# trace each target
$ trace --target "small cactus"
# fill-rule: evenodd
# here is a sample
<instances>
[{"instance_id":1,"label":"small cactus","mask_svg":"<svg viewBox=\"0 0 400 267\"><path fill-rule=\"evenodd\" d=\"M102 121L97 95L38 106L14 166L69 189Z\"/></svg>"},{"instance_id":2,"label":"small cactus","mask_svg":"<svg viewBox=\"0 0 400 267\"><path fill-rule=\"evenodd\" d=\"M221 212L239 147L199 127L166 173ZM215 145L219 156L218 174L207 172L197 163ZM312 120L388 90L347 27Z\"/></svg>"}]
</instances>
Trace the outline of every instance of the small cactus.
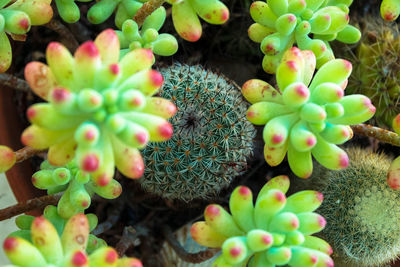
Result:
<instances>
[{"instance_id":1,"label":"small cactus","mask_svg":"<svg viewBox=\"0 0 400 267\"><path fill-rule=\"evenodd\" d=\"M382 0L381 7L380 9L382 18L387 21L393 21L397 19L400 13L400 0Z\"/></svg>"},{"instance_id":2,"label":"small cactus","mask_svg":"<svg viewBox=\"0 0 400 267\"><path fill-rule=\"evenodd\" d=\"M280 165L287 152L290 169L299 177L306 178L310 176L313 169L312 156L325 167L336 170L348 167L348 158L345 152L336 145L342 144L351 138L353 133L348 125L361 123L371 118L375 112L375 108L367 97L360 95L344 96L344 90L349 76L352 70L352 66L350 62L340 59L331 60L322 66L312 79L315 68L315 55L310 51L301 51L297 48L293 47L284 54L276 75L280 92L264 81L254 79L246 82L242 88L242 93L249 102L253 104L247 111L247 119L257 125L264 125L263 137L265 142L264 153L267 163L272 166Z\"/></svg>"},{"instance_id":3,"label":"small cactus","mask_svg":"<svg viewBox=\"0 0 400 267\"><path fill-rule=\"evenodd\" d=\"M87 218L84 214L78 214L69 219L65 226L62 234L60 237L56 229L50 221L41 216L34 219L31 224L31 242L19 237L12 236L7 238L3 244L3 248L6 255L14 266L22 267L43 266L53 266L57 267L66 266L82 267L86 266L97 267L124 267L129 266L142 267L141 262L134 258L123 258L119 259L117 253L113 248L105 246L97 249L88 256L85 251L88 242L89 232L89 222Z\"/></svg>"},{"instance_id":4,"label":"small cactus","mask_svg":"<svg viewBox=\"0 0 400 267\"><path fill-rule=\"evenodd\" d=\"M268 4L263 1L257 1L253 2L250 8L250 13L255 23L251 25L248 31L250 39L260 44L261 51L265 54L262 65L264 70L268 73L275 73L285 51L289 49L295 44L302 50L312 50L317 59L317 69L328 61L335 58L329 44L330 41L336 40L346 43L356 43L360 38L361 34L359 30L349 24L349 6L353 0L318 0L314 1L294 0L268 0Z\"/></svg>"},{"instance_id":5,"label":"small cactus","mask_svg":"<svg viewBox=\"0 0 400 267\"><path fill-rule=\"evenodd\" d=\"M4 146L0 145L0 173L6 172L8 170L15 164L16 160L16 156L13 150L6 146Z\"/></svg>"},{"instance_id":6,"label":"small cactus","mask_svg":"<svg viewBox=\"0 0 400 267\"><path fill-rule=\"evenodd\" d=\"M46 189L48 194L54 194L60 192L64 192L58 204L58 212L62 218L67 219L78 213L82 213L90 206L91 200L91 196L95 193L104 198L109 199L117 198L121 194L122 188L120 184L116 180L112 179L106 186L98 186L92 179L90 174L82 172L78 167L74 161L73 161L62 167L56 167L51 165L48 161L44 161L41 165L41 170L33 174L32 181L34 186L40 189Z\"/></svg>"},{"instance_id":7,"label":"small cactus","mask_svg":"<svg viewBox=\"0 0 400 267\"><path fill-rule=\"evenodd\" d=\"M125 55L130 51L140 48L147 48L152 50L154 54L162 56L170 56L176 53L178 49L178 45L177 41L174 36L165 33L161 34L158 34L158 30L162 25L151 24L149 23L144 26L142 26L140 30L136 22L129 19L124 22L122 26L122 31L116 31L121 45L121 51L120 56L121 58Z\"/></svg>"},{"instance_id":8,"label":"small cactus","mask_svg":"<svg viewBox=\"0 0 400 267\"><path fill-rule=\"evenodd\" d=\"M391 160L383 154L377 154L365 149L351 148L347 151L351 160L348 168L338 171L332 171L319 167L310 179L311 183L324 194L325 199L318 212L326 218L327 226L320 234L332 245L336 255L345 266L357 266L361 267L380 266L393 261L397 258L400 252L400 228L398 222L400 215L400 192L392 189L386 184L386 176Z\"/></svg>"},{"instance_id":9,"label":"small cactus","mask_svg":"<svg viewBox=\"0 0 400 267\"><path fill-rule=\"evenodd\" d=\"M69 23L73 23L77 22L80 18L80 12L79 8L75 2L89 2L94 0L55 0L55 3L57 7L58 12L60 16L65 22Z\"/></svg>"},{"instance_id":10,"label":"small cactus","mask_svg":"<svg viewBox=\"0 0 400 267\"><path fill-rule=\"evenodd\" d=\"M11 45L7 36L8 33L11 37L11 38L18 41L25 40L27 32L29 32L32 25L42 25L50 21L53 15L53 11L50 5L51 0L19 0L15 1L11 0L4 0L0 2L0 73L7 71L11 64L12 60L12 52Z\"/></svg>"},{"instance_id":11,"label":"small cactus","mask_svg":"<svg viewBox=\"0 0 400 267\"><path fill-rule=\"evenodd\" d=\"M55 42L49 44L46 53L48 66L40 62L30 62L25 69L25 77L34 92L49 102L35 104L28 109L27 115L32 125L24 131L21 138L23 143L31 147L39 149L49 148L48 159L53 166L62 166L75 159L78 167L85 172L91 173L94 182L100 186L107 186L113 178L115 165L128 178L139 178L143 173L144 165L138 149L145 147L148 141L164 141L172 137L172 125L166 120L175 114L176 108L170 101L157 97L152 97L162 85L163 81L161 74L151 69L155 57L149 49L138 49L130 52L119 61L120 48L118 38L114 31L110 29L102 32L95 40L86 42L79 47L73 57L63 45Z\"/></svg>"},{"instance_id":12,"label":"small cactus","mask_svg":"<svg viewBox=\"0 0 400 267\"><path fill-rule=\"evenodd\" d=\"M332 252L330 245L322 239L310 235L321 231L325 226L325 218L313 212L321 205L323 198L321 193L314 191L301 191L286 198L285 194L289 187L290 183L287 176L277 176L269 181L260 191L254 204L251 190L245 186L238 186L231 195L229 205L232 216L219 205L213 204L207 206L204 213L205 221L196 222L191 229L191 234L194 240L204 246L222 249L222 255L217 258L212 266L227 266L271 267L285 265L302 267L315 266L333 267L333 261L329 256Z\"/></svg>"},{"instance_id":13,"label":"small cactus","mask_svg":"<svg viewBox=\"0 0 400 267\"><path fill-rule=\"evenodd\" d=\"M224 24L229 18L229 10L221 1L217 0L165 0L172 5L172 17L174 26L179 35L186 40L192 42L199 40L202 34L202 28L201 23L198 17L200 17L207 22L211 24Z\"/></svg>"},{"instance_id":14,"label":"small cactus","mask_svg":"<svg viewBox=\"0 0 400 267\"><path fill-rule=\"evenodd\" d=\"M237 86L223 77L205 69L199 65L193 66L177 64L161 70L165 80L164 86L160 91L160 96L172 100L178 108L178 112L170 121L174 128L174 135L169 141L161 143L149 143L148 147L142 151L146 167L144 177L138 181L146 191L156 194L168 199L180 199L186 201L198 198L205 199L216 194L222 189L228 186L232 180L243 172L246 167L246 159L252 152L252 140L255 135L255 129L246 119L244 115L247 107Z\"/></svg>"}]
</instances>

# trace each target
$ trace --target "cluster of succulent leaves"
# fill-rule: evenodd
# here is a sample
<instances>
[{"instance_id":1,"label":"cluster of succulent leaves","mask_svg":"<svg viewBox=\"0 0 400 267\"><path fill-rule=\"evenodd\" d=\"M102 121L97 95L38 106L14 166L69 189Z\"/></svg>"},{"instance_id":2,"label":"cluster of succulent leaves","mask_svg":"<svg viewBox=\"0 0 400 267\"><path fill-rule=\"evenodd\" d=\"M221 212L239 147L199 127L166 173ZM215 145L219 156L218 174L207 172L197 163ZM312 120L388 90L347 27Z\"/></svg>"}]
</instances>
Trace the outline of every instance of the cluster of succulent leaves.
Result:
<instances>
[{"instance_id":1,"label":"cluster of succulent leaves","mask_svg":"<svg viewBox=\"0 0 400 267\"><path fill-rule=\"evenodd\" d=\"M349 76L352 70L352 66L350 62L340 59L331 60L323 65L312 79L317 59L311 51L302 51L294 47L286 51L277 70L276 78L279 91L264 81L254 79L246 82L242 88L243 94L248 101L253 104L247 111L247 117L253 124L264 125L263 138L265 142L264 153L267 163L272 166L280 164L287 154L290 167L297 176L306 178L311 175L313 167L312 156L321 164L329 169L338 170L348 166L348 158L345 152L337 146L349 140L353 134L351 129L348 125L361 123L371 118L375 112L375 108L371 103L370 99L362 95L356 95L344 96L344 90Z\"/></svg>"},{"instance_id":2,"label":"cluster of succulent leaves","mask_svg":"<svg viewBox=\"0 0 400 267\"><path fill-rule=\"evenodd\" d=\"M119 258L117 253L113 248L106 246L101 246L88 254L86 250L88 243L90 226L89 219L83 214L77 214L70 218L65 224L60 235L56 227L49 220L42 216L34 218L24 218L25 222L19 222L25 227L30 224L29 237L25 239L16 235L8 237L4 242L3 247L6 254L13 266L23 267L36 266L50 267L51 266L67 266L82 267L86 266L101 267L124 267L128 266L141 267L142 265L140 261L134 258Z\"/></svg>"},{"instance_id":3,"label":"cluster of succulent leaves","mask_svg":"<svg viewBox=\"0 0 400 267\"><path fill-rule=\"evenodd\" d=\"M336 40L346 43L356 43L360 38L361 34L359 30L353 26L349 25L349 6L353 0L268 0L266 4L265 0L253 2L250 8L250 13L255 22L248 30L249 36L252 40L261 44L261 51L265 54L262 65L264 70L268 73L275 73L285 51L289 49L295 44L302 50L310 50L315 54L317 61L317 68L321 67L325 62L335 58L328 42Z\"/></svg>"},{"instance_id":4,"label":"cluster of succulent leaves","mask_svg":"<svg viewBox=\"0 0 400 267\"><path fill-rule=\"evenodd\" d=\"M387 21L393 21L397 19L400 13L400 0L382 0L381 7L381 17Z\"/></svg>"},{"instance_id":5,"label":"cluster of succulent leaves","mask_svg":"<svg viewBox=\"0 0 400 267\"><path fill-rule=\"evenodd\" d=\"M254 204L251 190L244 186L237 187L231 195L229 202L230 214L220 205L214 204L207 206L204 213L205 221L196 222L191 229L191 234L194 240L204 246L222 249L222 254L214 262L213 266L231 266L270 267L286 265L303 267L312 266L333 266L333 261L329 256L332 252L330 245L322 239L311 235L318 232L325 228L325 218L313 212L321 205L323 198L321 193L314 191L300 191L286 198L285 194L289 188L290 182L288 176L277 176L266 183L260 191Z\"/></svg>"},{"instance_id":6,"label":"cluster of succulent leaves","mask_svg":"<svg viewBox=\"0 0 400 267\"><path fill-rule=\"evenodd\" d=\"M26 37L26 34L30 29L32 25L41 25L49 22L53 15L52 7L50 6L51 0L19 0L15 1L9 0L0 1L0 73L5 72L10 67L12 60L12 56L11 45L6 33L8 33L13 40L24 41Z\"/></svg>"}]
</instances>

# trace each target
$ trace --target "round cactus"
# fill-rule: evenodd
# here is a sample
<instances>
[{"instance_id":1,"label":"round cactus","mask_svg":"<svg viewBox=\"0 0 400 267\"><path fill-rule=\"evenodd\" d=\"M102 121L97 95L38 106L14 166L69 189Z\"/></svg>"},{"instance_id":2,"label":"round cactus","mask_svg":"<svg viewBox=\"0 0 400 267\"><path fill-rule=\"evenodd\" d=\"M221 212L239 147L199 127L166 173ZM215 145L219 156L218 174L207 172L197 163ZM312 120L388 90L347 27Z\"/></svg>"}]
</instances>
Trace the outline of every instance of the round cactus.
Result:
<instances>
[{"instance_id":1,"label":"round cactus","mask_svg":"<svg viewBox=\"0 0 400 267\"><path fill-rule=\"evenodd\" d=\"M152 50L154 54L162 56L170 56L176 53L178 49L178 45L177 41L174 36L165 33L161 34L158 34L158 30L163 25L149 24L145 25L146 27L142 26L140 32L138 26L136 22L129 19L124 22L122 26L122 31L116 31L121 45L121 49L120 56L121 58L130 51L140 48L147 48Z\"/></svg>"},{"instance_id":2,"label":"round cactus","mask_svg":"<svg viewBox=\"0 0 400 267\"><path fill-rule=\"evenodd\" d=\"M155 57L149 49L138 49L130 52L118 63L120 48L117 35L110 29L102 32L94 42L88 41L80 46L73 57L63 45L53 42L47 48L46 55L49 66L39 62L30 62L25 69L25 77L34 92L49 102L35 104L28 109L27 115L32 125L24 131L21 138L23 143L31 147L39 149L49 148L48 157L50 163L55 166L63 166L75 158L79 168L85 172L91 173L93 180L97 185L104 186L110 183L114 174L115 165L126 177L135 178L142 176L144 167L139 149L145 147L148 141L164 141L172 137L172 125L166 120L175 114L176 108L170 101L157 97L152 97L162 85L163 81L161 74L151 69Z\"/></svg>"},{"instance_id":3,"label":"round cactus","mask_svg":"<svg viewBox=\"0 0 400 267\"><path fill-rule=\"evenodd\" d=\"M51 165L45 160L41 165L41 170L33 174L32 181L34 186L40 189L46 189L48 194L52 194L60 192L64 192L58 204L58 212L62 218L67 219L78 213L82 213L90 206L91 200L91 196L95 193L104 198L109 199L117 198L122 193L122 187L117 181L113 179L105 186L99 186L92 180L91 175L80 170L74 161L73 161L62 167L56 167Z\"/></svg>"},{"instance_id":4,"label":"round cactus","mask_svg":"<svg viewBox=\"0 0 400 267\"><path fill-rule=\"evenodd\" d=\"M73 23L77 22L80 18L80 12L79 8L75 2L77 1L80 2L89 2L94 0L55 0L58 12L60 16L65 22L69 23Z\"/></svg>"},{"instance_id":5,"label":"round cactus","mask_svg":"<svg viewBox=\"0 0 400 267\"><path fill-rule=\"evenodd\" d=\"M198 17L199 17L211 24L224 24L229 18L229 10L221 1L217 0L165 0L172 5L172 18L175 29L180 36L187 41L194 42L200 39L202 32L202 28L201 23Z\"/></svg>"},{"instance_id":6,"label":"round cactus","mask_svg":"<svg viewBox=\"0 0 400 267\"><path fill-rule=\"evenodd\" d=\"M42 25L50 21L53 15L52 7L50 6L51 0L19 0L15 1L11 0L0 1L0 73L5 72L10 67L12 60L12 54L11 45L6 34L7 32L11 37L11 38L18 41L25 40L26 34L30 29L32 25Z\"/></svg>"},{"instance_id":7,"label":"round cactus","mask_svg":"<svg viewBox=\"0 0 400 267\"><path fill-rule=\"evenodd\" d=\"M88 242L89 232L89 222L87 218L84 214L78 214L69 219L65 226L62 234L60 237L56 229L50 221L41 216L34 219L31 224L31 242L19 237L12 236L7 238L4 242L3 247L5 254L14 266L22 267L39 266L49 266L60 267L65 266L82 267L87 266L105 267L109 266L118 267L129 266L142 267L141 262L134 258L123 258L119 259L117 253L113 248L105 246L97 249L88 256L85 251Z\"/></svg>"},{"instance_id":8,"label":"round cactus","mask_svg":"<svg viewBox=\"0 0 400 267\"><path fill-rule=\"evenodd\" d=\"M387 21L393 21L397 19L400 13L400 0L382 0L381 7L381 17Z\"/></svg>"},{"instance_id":9,"label":"round cactus","mask_svg":"<svg viewBox=\"0 0 400 267\"><path fill-rule=\"evenodd\" d=\"M252 140L255 135L255 129L246 119L244 115L247 107L237 86L223 77L205 69L199 65L191 66L177 64L161 70L166 82L160 92L160 96L172 100L178 108L177 115L170 120L174 128L174 135L169 141L161 143L150 143L143 153L146 167L144 177L139 181L144 189L168 199L179 199L187 201L197 198L206 198L215 194L230 184L233 179L244 171L246 167L246 158L252 153Z\"/></svg>"},{"instance_id":10,"label":"round cactus","mask_svg":"<svg viewBox=\"0 0 400 267\"><path fill-rule=\"evenodd\" d=\"M8 170L15 164L16 160L16 156L13 150L6 146L4 146L0 145L0 173L6 172Z\"/></svg>"},{"instance_id":11,"label":"round cactus","mask_svg":"<svg viewBox=\"0 0 400 267\"><path fill-rule=\"evenodd\" d=\"M386 174L391 161L388 157L382 154L377 154L367 150L358 148L349 148L348 152L351 162L347 169L336 171L330 171L323 168L317 168L315 174L310 178L310 182L324 194L325 199L318 212L326 218L327 226L321 234L333 247L335 253L344 266L381 266L396 259L400 252L400 229L398 222L400 215L400 192L391 189L386 182Z\"/></svg>"},{"instance_id":12,"label":"round cactus","mask_svg":"<svg viewBox=\"0 0 400 267\"><path fill-rule=\"evenodd\" d=\"M329 44L330 41L337 40L346 43L356 43L360 38L361 34L359 30L349 24L349 6L352 0L318 0L314 1L294 0L268 0L268 4L263 1L259 1L253 2L250 8L250 13L255 23L251 25L248 31L250 39L261 44L260 48L265 55L262 65L264 70L268 73L275 73L278 66L285 51L289 49L296 43L301 50L312 50L317 59L317 69L326 62L334 58L334 56ZM313 36L311 40L310 35Z\"/></svg>"},{"instance_id":13,"label":"round cactus","mask_svg":"<svg viewBox=\"0 0 400 267\"><path fill-rule=\"evenodd\" d=\"M344 89L353 66L347 60L337 59L330 61L323 65L312 80L313 73L315 68L315 55L310 51L301 51L297 48L293 47L283 54L282 61L277 70L276 77L280 92L264 81L254 79L246 82L242 88L242 92L246 99L253 104L247 111L247 119L256 125L264 125L263 137L265 142L264 153L267 163L272 166L280 165L287 153L290 167L297 176L306 178L311 175L313 167L312 156L325 167L336 170L348 167L348 158L345 152L336 145L344 143L352 137L352 129L347 125L361 123L371 118L375 112L375 108L367 97L360 95L344 96Z\"/></svg>"},{"instance_id":14,"label":"round cactus","mask_svg":"<svg viewBox=\"0 0 400 267\"><path fill-rule=\"evenodd\" d=\"M237 187L231 195L229 205L232 216L219 205L214 204L207 206L204 213L205 221L196 222L191 229L191 234L194 240L204 246L222 249L222 255L215 260L213 266L245 266L254 267L258 266L271 267L285 265L302 267L315 266L333 267L333 262L329 255L333 252L328 243L321 239L310 235L321 231L325 226L325 218L313 212L321 205L323 198L321 193L314 191L301 191L286 198L285 196L290 184L288 176L277 176L269 181L260 191L254 204L251 190L244 186Z\"/></svg>"}]
</instances>

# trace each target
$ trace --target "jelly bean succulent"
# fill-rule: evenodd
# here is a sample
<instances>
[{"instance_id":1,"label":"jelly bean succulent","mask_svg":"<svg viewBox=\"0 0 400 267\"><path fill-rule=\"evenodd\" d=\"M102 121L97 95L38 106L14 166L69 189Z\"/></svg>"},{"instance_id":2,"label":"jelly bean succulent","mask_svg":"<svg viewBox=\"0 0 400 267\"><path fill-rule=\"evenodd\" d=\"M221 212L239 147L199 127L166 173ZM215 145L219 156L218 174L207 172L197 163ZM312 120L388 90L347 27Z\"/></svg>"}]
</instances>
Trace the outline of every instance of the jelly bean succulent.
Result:
<instances>
[{"instance_id":1,"label":"jelly bean succulent","mask_svg":"<svg viewBox=\"0 0 400 267\"><path fill-rule=\"evenodd\" d=\"M74 2L89 2L94 0L55 0L55 2L58 12L60 16L65 22L69 23L73 23L77 22L80 18L80 11L78 5Z\"/></svg>"},{"instance_id":2,"label":"jelly bean succulent","mask_svg":"<svg viewBox=\"0 0 400 267\"><path fill-rule=\"evenodd\" d=\"M387 21L393 21L397 19L400 13L400 0L382 0L381 7L380 9L382 18L386 20Z\"/></svg>"},{"instance_id":3,"label":"jelly bean succulent","mask_svg":"<svg viewBox=\"0 0 400 267\"><path fill-rule=\"evenodd\" d=\"M9 147L0 145L0 173L4 172L8 170L15 164L16 160L16 156L13 150L10 148Z\"/></svg>"},{"instance_id":4,"label":"jelly bean succulent","mask_svg":"<svg viewBox=\"0 0 400 267\"><path fill-rule=\"evenodd\" d=\"M332 252L330 245L322 239L311 235L322 230L325 226L325 218L313 212L321 205L323 198L321 193L314 191L301 191L286 198L285 194L289 187L290 183L287 176L277 176L266 183L259 193L254 206L251 189L244 186L237 187L230 196L229 205L232 215L225 211L223 207L215 204L207 206L204 213L205 221L196 222L191 229L191 234L194 240L204 246L218 248L222 248L222 254L214 262L213 266L251 266L270 267L286 265L303 267L312 266L333 266L333 261L329 256Z\"/></svg>"},{"instance_id":5,"label":"jelly bean succulent","mask_svg":"<svg viewBox=\"0 0 400 267\"><path fill-rule=\"evenodd\" d=\"M388 170L387 179L388 184L392 189L399 190L400 188L400 156L399 156L392 162ZM400 135L400 114L398 114L393 120L392 127L396 133Z\"/></svg>"},{"instance_id":6,"label":"jelly bean succulent","mask_svg":"<svg viewBox=\"0 0 400 267\"><path fill-rule=\"evenodd\" d=\"M7 36L8 33L12 39L22 41L26 39L26 34L30 29L32 25L43 25L51 20L53 13L51 6L50 7L51 0L19 0L15 1L11 0L2 0L0 3L0 73L5 71L10 67L12 60L12 51L10 42Z\"/></svg>"},{"instance_id":7,"label":"jelly bean succulent","mask_svg":"<svg viewBox=\"0 0 400 267\"><path fill-rule=\"evenodd\" d=\"M312 79L316 60L314 54L310 51L302 51L294 47L286 51L277 70L276 78L280 92L264 81L254 79L246 82L242 88L242 93L249 102L253 104L247 111L247 117L253 124L264 125L263 138L265 142L264 153L266 161L272 166L280 164L287 153L290 168L299 177L306 178L311 175L313 167L312 156L321 164L327 168L335 170L347 167L348 163L347 154L336 145L346 142L352 137L352 129L347 125L361 123L371 118L375 112L375 108L371 103L370 99L362 95L356 95L344 96L344 89L353 66L348 61L340 59L331 60L322 66Z\"/></svg>"},{"instance_id":8,"label":"jelly bean succulent","mask_svg":"<svg viewBox=\"0 0 400 267\"><path fill-rule=\"evenodd\" d=\"M176 53L178 49L178 44L176 38L172 35L165 33L159 34L158 31L162 25L151 24L149 23L140 29L135 21L129 19L124 22L122 26L122 31L116 31L121 45L121 49L120 56L121 58L130 51L140 48L147 48L152 50L154 54L162 56L170 56Z\"/></svg>"},{"instance_id":9,"label":"jelly bean succulent","mask_svg":"<svg viewBox=\"0 0 400 267\"><path fill-rule=\"evenodd\" d=\"M77 267L89 266L98 267L123 267L130 266L141 267L142 265L140 261L134 258L119 258L117 253L113 248L105 246L97 249L88 256L85 250L87 245L89 233L89 224L88 220L84 214L77 214L68 221L65 226L62 234L60 237L52 223L43 217L38 217L34 219L31 225L31 242L20 237L8 237L4 242L3 247L6 255L14 266L23 267L41 266L46 267L66 266Z\"/></svg>"},{"instance_id":10,"label":"jelly bean succulent","mask_svg":"<svg viewBox=\"0 0 400 267\"><path fill-rule=\"evenodd\" d=\"M359 30L349 24L349 6L352 0L284 0L268 0L266 4L265 0L253 2L250 8L250 13L255 23L251 25L248 31L250 39L261 44L261 51L265 54L262 65L264 70L268 73L275 73L285 51L289 49L295 44L302 50L312 50L317 59L317 69L326 62L335 58L328 42L336 40L346 43L356 43L360 38L361 34Z\"/></svg>"},{"instance_id":11,"label":"jelly bean succulent","mask_svg":"<svg viewBox=\"0 0 400 267\"><path fill-rule=\"evenodd\" d=\"M122 193L122 187L117 181L113 179L105 186L99 186L92 180L91 175L80 170L74 161L72 161L65 166L61 167L57 167L50 165L48 161L44 161L41 165L41 170L33 174L32 181L34 186L40 189L46 189L48 194L54 194L60 192L64 192L58 204L58 212L60 216L66 219L69 218L78 213L82 213L90 206L91 200L91 196L95 193L104 198L109 199L117 198Z\"/></svg>"},{"instance_id":12,"label":"jelly bean succulent","mask_svg":"<svg viewBox=\"0 0 400 267\"><path fill-rule=\"evenodd\" d=\"M172 17L174 26L179 35L186 40L192 42L199 40L202 34L202 26L199 17L211 24L224 24L229 18L229 10L221 1L217 0L165 0L172 5Z\"/></svg>"},{"instance_id":13,"label":"jelly bean succulent","mask_svg":"<svg viewBox=\"0 0 400 267\"><path fill-rule=\"evenodd\" d=\"M32 124L23 133L21 139L24 144L37 149L49 148L48 159L53 166L63 166L72 160L76 160L77 165L82 171L90 173L93 180L97 185L104 186L110 183L114 174L115 164L121 173L130 178L139 178L143 173L144 168L139 149L145 147L148 141L164 141L172 137L172 125L166 120L174 115L176 110L174 104L159 97L152 97L162 85L163 79L160 73L151 69L155 57L149 49L137 49L127 54L119 61L120 48L118 38L113 30L105 30L93 41L88 41L79 47L73 57L63 45L55 42L49 44L46 53L48 66L40 62L30 62L25 69L25 77L34 92L48 102L35 104L28 109L27 115Z\"/></svg>"}]
</instances>

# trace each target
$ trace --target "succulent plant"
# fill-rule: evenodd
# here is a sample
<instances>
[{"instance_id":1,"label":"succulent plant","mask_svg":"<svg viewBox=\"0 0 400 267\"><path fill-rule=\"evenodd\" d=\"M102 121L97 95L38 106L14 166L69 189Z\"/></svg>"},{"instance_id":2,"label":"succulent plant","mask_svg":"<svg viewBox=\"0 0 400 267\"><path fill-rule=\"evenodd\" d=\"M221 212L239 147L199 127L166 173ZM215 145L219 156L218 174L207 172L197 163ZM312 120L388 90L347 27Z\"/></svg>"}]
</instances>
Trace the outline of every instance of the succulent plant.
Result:
<instances>
[{"instance_id":1,"label":"succulent plant","mask_svg":"<svg viewBox=\"0 0 400 267\"><path fill-rule=\"evenodd\" d=\"M349 148L347 151L351 160L348 168L338 171L331 171L319 166L310 179L309 184L324 194L325 199L318 212L327 219L327 227L320 233L332 246L337 256L344 266L357 266L361 267L380 266L395 260L400 252L400 228L398 222L400 214L400 192L392 189L386 184L386 174L391 162L390 158L382 154L373 153L367 149L355 148Z\"/></svg>"},{"instance_id":2,"label":"succulent plant","mask_svg":"<svg viewBox=\"0 0 400 267\"><path fill-rule=\"evenodd\" d=\"M254 79L246 82L242 88L242 93L249 102L253 104L247 111L247 117L253 124L264 125L263 138L265 142L264 153L267 163L272 166L280 165L287 153L290 167L297 176L306 178L311 175L313 167L312 156L321 164L329 169L338 170L348 166L348 158L345 152L336 145L344 143L352 137L352 131L348 124L358 124L371 118L375 112L375 108L367 97L360 95L344 96L344 91L347 81L352 69L351 63L345 60L339 59L331 60L322 66L311 81L315 67L315 55L310 51L301 51L294 46L283 55L282 61L278 67L276 77L280 92L264 81Z\"/></svg>"},{"instance_id":3,"label":"succulent plant","mask_svg":"<svg viewBox=\"0 0 400 267\"><path fill-rule=\"evenodd\" d=\"M117 253L113 248L104 246L87 255L85 251L87 245L89 233L89 222L87 218L84 214L78 214L69 219L65 226L62 234L60 237L55 228L50 221L41 216L34 219L31 224L31 242L19 237L9 237L4 241L3 248L10 261L15 265L12 266L27 267L39 266L48 267L64 266L79 267L87 266L100 267L112 266L119 267L133 266L136 267L142 267L141 262L134 258L123 258L119 259Z\"/></svg>"},{"instance_id":4,"label":"succulent plant","mask_svg":"<svg viewBox=\"0 0 400 267\"><path fill-rule=\"evenodd\" d=\"M369 97L377 109L374 122L380 126L386 127L390 128L394 117L400 112L400 85L399 81L400 77L400 64L398 59L400 56L400 36L397 27L392 27L386 24L366 21L362 40L354 52L349 49L338 48L337 51L345 58L352 62L354 69L353 74L350 76L347 88L348 93L362 93Z\"/></svg>"},{"instance_id":5,"label":"succulent plant","mask_svg":"<svg viewBox=\"0 0 400 267\"><path fill-rule=\"evenodd\" d=\"M33 174L32 179L33 185L40 189L46 189L48 194L54 194L60 192L64 192L58 204L58 214L63 218L67 219L78 213L82 213L90 206L91 200L91 196L95 193L104 198L109 199L117 198L122 193L122 187L117 181L113 179L105 186L99 186L94 182L92 180L91 175L80 170L74 161L72 161L65 166L61 167L52 166L48 161L44 161L41 165L41 170Z\"/></svg>"},{"instance_id":6,"label":"succulent plant","mask_svg":"<svg viewBox=\"0 0 400 267\"><path fill-rule=\"evenodd\" d=\"M177 41L174 36L164 33L158 35L158 31L162 25L151 24L149 23L144 27L142 26L140 30L136 22L132 20L128 19L123 23L122 27L122 31L116 31L121 45L121 49L120 56L121 58L130 51L140 48L147 48L152 50L154 54L162 56L170 56L176 53L178 49L178 45Z\"/></svg>"},{"instance_id":7,"label":"succulent plant","mask_svg":"<svg viewBox=\"0 0 400 267\"><path fill-rule=\"evenodd\" d=\"M41 25L50 21L53 15L52 7L50 6L51 0L19 0L15 1L11 0L0 1L0 73L5 72L10 67L12 60L12 51L10 43L6 33L10 35L12 39L19 41L24 41L26 37L26 33L31 29L31 25Z\"/></svg>"},{"instance_id":8,"label":"succulent plant","mask_svg":"<svg viewBox=\"0 0 400 267\"><path fill-rule=\"evenodd\" d=\"M246 266L253 267L257 266L270 267L285 265L302 267L313 266L333 266L333 261L329 256L332 252L330 245L322 239L310 235L321 231L325 226L325 218L313 212L321 205L323 198L321 193L314 191L301 191L286 198L285 194L289 188L290 182L288 177L282 175L269 180L260 191L254 204L251 190L245 186L239 186L232 193L229 201L229 205L232 216L222 206L215 204L208 205L204 213L205 221L196 222L191 229L191 234L194 240L204 246L222 249L222 255L215 260L213 266Z\"/></svg>"},{"instance_id":9,"label":"succulent plant","mask_svg":"<svg viewBox=\"0 0 400 267\"><path fill-rule=\"evenodd\" d=\"M172 5L172 17L174 26L178 34L185 40L192 42L199 40L202 34L202 28L201 23L198 17L199 17L211 24L224 24L229 18L229 10L221 1L217 0L165 0Z\"/></svg>"},{"instance_id":10,"label":"succulent plant","mask_svg":"<svg viewBox=\"0 0 400 267\"><path fill-rule=\"evenodd\" d=\"M49 66L39 62L30 62L25 69L25 77L34 92L48 102L35 104L28 109L27 115L32 125L23 132L21 139L24 144L37 149L49 148L48 159L53 166L63 166L74 159L80 169L91 174L93 180L97 185L104 186L110 183L113 177L115 165L126 177L135 178L142 176L144 166L139 150L145 146L148 141L164 141L172 137L172 125L166 120L175 114L176 108L172 103L159 97L151 97L162 85L163 79L160 73L150 69L155 57L149 49L139 49L132 51L119 61L120 48L118 38L112 29L101 32L94 42L88 41L80 46L73 57L63 45L55 42L49 44L46 55Z\"/></svg>"},{"instance_id":11,"label":"succulent plant","mask_svg":"<svg viewBox=\"0 0 400 267\"><path fill-rule=\"evenodd\" d=\"M381 7L381 17L387 21L393 21L397 19L400 13L400 0L382 0Z\"/></svg>"},{"instance_id":12,"label":"succulent plant","mask_svg":"<svg viewBox=\"0 0 400 267\"><path fill-rule=\"evenodd\" d=\"M13 150L10 148L9 147L0 145L0 173L6 172L8 170L15 164L16 160L16 156Z\"/></svg>"},{"instance_id":13,"label":"succulent plant","mask_svg":"<svg viewBox=\"0 0 400 267\"><path fill-rule=\"evenodd\" d=\"M232 180L243 172L246 167L246 159L252 152L252 139L255 135L255 129L246 119L244 115L247 107L240 93L240 88L222 76L205 69L201 65L192 66L177 64L160 70L166 80L160 92L161 97L172 99L179 111L170 121L174 128L174 136L169 140L162 143L156 143L150 142L147 148L142 151L146 167L144 177L138 181L146 191L156 194L168 199L180 199L186 201L198 198L208 198L229 185Z\"/></svg>"},{"instance_id":14,"label":"succulent plant","mask_svg":"<svg viewBox=\"0 0 400 267\"><path fill-rule=\"evenodd\" d=\"M390 187L395 190L399 190L400 188L400 156L399 156L392 162L388 170L387 177L387 182ZM392 127L397 134L400 135L400 114L399 114L393 119L392 126Z\"/></svg>"},{"instance_id":15,"label":"succulent plant","mask_svg":"<svg viewBox=\"0 0 400 267\"><path fill-rule=\"evenodd\" d=\"M253 2L250 8L250 13L255 23L251 25L248 31L250 39L261 44L261 51L265 54L262 65L264 70L268 73L275 73L285 51L289 49L295 44L302 50L311 50L315 54L317 61L317 69L326 62L335 58L328 42L336 40L346 43L356 43L360 38L361 34L359 30L349 24L349 6L352 0L273 0L268 0L268 4L263 1L259 1Z\"/></svg>"},{"instance_id":16,"label":"succulent plant","mask_svg":"<svg viewBox=\"0 0 400 267\"><path fill-rule=\"evenodd\" d=\"M80 18L80 12L79 8L75 2L89 2L94 0L55 0L58 12L60 16L65 22L69 23L73 23L77 22Z\"/></svg>"}]
</instances>

